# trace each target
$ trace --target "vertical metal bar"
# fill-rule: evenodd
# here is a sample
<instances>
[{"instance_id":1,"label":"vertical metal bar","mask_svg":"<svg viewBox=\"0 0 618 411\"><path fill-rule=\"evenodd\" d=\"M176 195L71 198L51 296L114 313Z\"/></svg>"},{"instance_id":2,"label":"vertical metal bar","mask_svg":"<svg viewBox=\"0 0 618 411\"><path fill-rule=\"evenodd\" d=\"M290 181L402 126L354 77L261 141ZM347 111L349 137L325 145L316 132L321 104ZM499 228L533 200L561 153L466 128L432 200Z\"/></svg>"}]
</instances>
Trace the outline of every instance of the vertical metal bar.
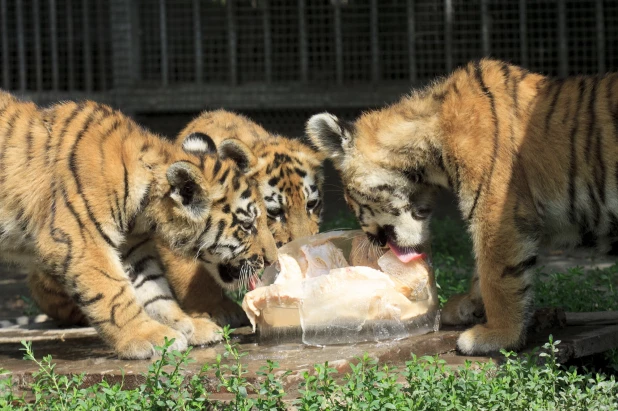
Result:
<instances>
[{"instance_id":1,"label":"vertical metal bar","mask_svg":"<svg viewBox=\"0 0 618 411\"><path fill-rule=\"evenodd\" d=\"M39 0L33 0L32 6L33 14L33 22L35 58L36 86L36 91L42 91L43 87L42 55L41 36L40 17Z\"/></svg>"},{"instance_id":2,"label":"vertical metal bar","mask_svg":"<svg viewBox=\"0 0 618 411\"><path fill-rule=\"evenodd\" d=\"M59 88L59 68L58 45L57 19L56 8L56 4L55 0L49 0L50 37L51 47L52 76L52 90L57 91Z\"/></svg>"},{"instance_id":3,"label":"vertical metal bar","mask_svg":"<svg viewBox=\"0 0 618 411\"><path fill-rule=\"evenodd\" d=\"M167 86L169 83L169 70L168 51L167 30L166 7L165 0L159 0L160 28L161 57L161 75L162 85Z\"/></svg>"},{"instance_id":4,"label":"vertical metal bar","mask_svg":"<svg viewBox=\"0 0 618 411\"><path fill-rule=\"evenodd\" d=\"M605 28L605 24L603 8L603 0L596 0L596 21L597 43L597 50L598 70L600 74L606 73L606 49Z\"/></svg>"},{"instance_id":5,"label":"vertical metal bar","mask_svg":"<svg viewBox=\"0 0 618 411\"><path fill-rule=\"evenodd\" d=\"M103 0L97 0L97 11L96 15L97 23L97 48L98 58L97 65L99 70L98 74L99 80L99 90L107 90L107 59L105 53L105 36L104 15L105 11L103 5Z\"/></svg>"},{"instance_id":6,"label":"vertical metal bar","mask_svg":"<svg viewBox=\"0 0 618 411\"><path fill-rule=\"evenodd\" d=\"M481 0L481 14L482 36L482 50L484 56L488 56L490 52L490 46L489 19L488 0Z\"/></svg>"},{"instance_id":7,"label":"vertical metal bar","mask_svg":"<svg viewBox=\"0 0 618 411\"><path fill-rule=\"evenodd\" d=\"M67 32L67 59L68 81L68 88L71 92L75 87L74 58L74 54L73 35L72 0L67 0L66 3Z\"/></svg>"},{"instance_id":8,"label":"vertical metal bar","mask_svg":"<svg viewBox=\"0 0 618 411\"><path fill-rule=\"evenodd\" d=\"M23 0L16 0L16 19L17 29L18 51L19 77L19 88L22 92L26 90L26 70L25 47L25 37L23 19Z\"/></svg>"},{"instance_id":9,"label":"vertical metal bar","mask_svg":"<svg viewBox=\"0 0 618 411\"><path fill-rule=\"evenodd\" d=\"M203 73L203 59L202 36L202 28L201 19L200 4L200 0L193 0L193 17L194 15L193 23L194 21L193 29L194 33L195 65L195 79L197 83L202 83Z\"/></svg>"},{"instance_id":10,"label":"vertical metal bar","mask_svg":"<svg viewBox=\"0 0 618 411\"><path fill-rule=\"evenodd\" d=\"M343 48L342 31L341 6L340 1L334 1L334 24L335 36L336 78L338 84L343 84Z\"/></svg>"},{"instance_id":11,"label":"vertical metal bar","mask_svg":"<svg viewBox=\"0 0 618 411\"><path fill-rule=\"evenodd\" d=\"M370 19L371 41L371 58L372 66L371 64L372 78L372 82L378 82L380 78L380 65L379 46L378 13L378 0L371 0L370 7Z\"/></svg>"},{"instance_id":12,"label":"vertical metal bar","mask_svg":"<svg viewBox=\"0 0 618 411\"><path fill-rule=\"evenodd\" d=\"M227 10L228 32L229 65L230 73L230 83L235 86L238 82L237 69L237 30L235 17L233 8L234 6L234 0L226 0Z\"/></svg>"},{"instance_id":13,"label":"vertical metal bar","mask_svg":"<svg viewBox=\"0 0 618 411\"><path fill-rule=\"evenodd\" d=\"M559 73L560 77L566 77L568 73L568 61L567 42L566 19L566 7L565 0L558 0L558 18L559 32L558 36L559 44Z\"/></svg>"},{"instance_id":14,"label":"vertical metal bar","mask_svg":"<svg viewBox=\"0 0 618 411\"><path fill-rule=\"evenodd\" d=\"M407 0L407 21L408 49L409 76L411 83L416 84L418 80L418 73L416 57L416 50L415 43L416 39L415 28L415 21L414 0Z\"/></svg>"},{"instance_id":15,"label":"vertical metal bar","mask_svg":"<svg viewBox=\"0 0 618 411\"><path fill-rule=\"evenodd\" d=\"M83 31L82 35L83 51L83 57L84 61L83 65L86 91L91 92L93 88L92 58L90 32L90 20L89 15L90 9L89 0L82 0L82 15Z\"/></svg>"},{"instance_id":16,"label":"vertical metal bar","mask_svg":"<svg viewBox=\"0 0 618 411\"><path fill-rule=\"evenodd\" d=\"M299 30L299 39L300 69L300 73L301 81L304 83L308 81L308 74L309 70L308 65L308 43L307 38L306 15L306 11L305 0L298 0L298 8Z\"/></svg>"},{"instance_id":17,"label":"vertical metal bar","mask_svg":"<svg viewBox=\"0 0 618 411\"><path fill-rule=\"evenodd\" d=\"M453 9L452 0L445 0L445 46L446 68L446 72L451 72L453 68Z\"/></svg>"},{"instance_id":18,"label":"vertical metal bar","mask_svg":"<svg viewBox=\"0 0 618 411\"><path fill-rule=\"evenodd\" d=\"M269 0L262 0L263 8L263 12L262 17L264 41L264 61L265 79L268 84L272 81L272 47L271 24L270 7Z\"/></svg>"},{"instance_id":19,"label":"vertical metal bar","mask_svg":"<svg viewBox=\"0 0 618 411\"><path fill-rule=\"evenodd\" d=\"M0 0L0 6L2 14L1 19L2 47L2 61L3 83L3 87L6 91L10 89L10 78L9 63L10 59L9 54L8 32L7 15L7 0Z\"/></svg>"},{"instance_id":20,"label":"vertical metal bar","mask_svg":"<svg viewBox=\"0 0 618 411\"><path fill-rule=\"evenodd\" d=\"M529 66L528 38L527 26L526 3L527 0L519 0L519 24L520 46L520 55L521 65L525 67Z\"/></svg>"}]
</instances>

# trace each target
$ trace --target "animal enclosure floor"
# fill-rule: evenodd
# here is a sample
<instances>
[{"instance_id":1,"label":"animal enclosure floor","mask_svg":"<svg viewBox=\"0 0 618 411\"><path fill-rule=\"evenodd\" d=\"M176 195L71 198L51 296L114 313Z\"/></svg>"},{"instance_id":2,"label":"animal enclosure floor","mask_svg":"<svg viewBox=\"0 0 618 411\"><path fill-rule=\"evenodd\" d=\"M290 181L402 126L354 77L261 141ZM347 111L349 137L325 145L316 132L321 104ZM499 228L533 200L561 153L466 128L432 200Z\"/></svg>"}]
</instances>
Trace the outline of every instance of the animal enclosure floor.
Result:
<instances>
[{"instance_id":1,"label":"animal enclosure floor","mask_svg":"<svg viewBox=\"0 0 618 411\"><path fill-rule=\"evenodd\" d=\"M86 373L85 385L90 385L104 379L112 383L124 380L124 387L132 388L144 382L144 375L152 361L132 361L120 360L101 342L93 328L78 328L60 329L52 322L28 323L29 317L23 316L28 304L21 296L28 296L23 273L8 270L0 276L0 320L22 316L23 325L12 328L0 328L0 368L8 369L20 387L26 387L36 369L35 364L23 360L20 341L31 340L36 358L51 354L56 365L56 372L62 374ZM278 361L282 370L290 370L291 374L286 377L284 382L292 396L305 371L311 371L314 364L328 361L330 366L344 373L349 369L350 363L366 352L381 362L402 366L412 353L418 356L437 355L453 366L462 365L465 360L488 362L491 357L468 357L458 355L455 348L461 329L446 328L437 332L398 341L359 344L347 346L311 347L298 344L270 347L257 345L255 337L248 328L237 330L234 338L240 343L240 351L248 353L242 360L249 372L247 376L250 380L257 378L256 371L265 364L267 359ZM564 361L602 352L612 348L618 348L618 314L610 312L602 313L565 313L555 309L537 312L534 332L529 336L527 350L542 345L548 341L549 334L563 341L560 345L559 360ZM569 267L580 266L586 269L609 267L616 259L584 250L577 250L572 252L546 252L540 258L539 264L545 267L545 272L562 271ZM199 372L204 363L214 363L216 356L223 353L223 345L193 348L191 356L195 361L184 372L189 375ZM215 392L217 383L213 374L206 376L210 392Z\"/></svg>"}]
</instances>

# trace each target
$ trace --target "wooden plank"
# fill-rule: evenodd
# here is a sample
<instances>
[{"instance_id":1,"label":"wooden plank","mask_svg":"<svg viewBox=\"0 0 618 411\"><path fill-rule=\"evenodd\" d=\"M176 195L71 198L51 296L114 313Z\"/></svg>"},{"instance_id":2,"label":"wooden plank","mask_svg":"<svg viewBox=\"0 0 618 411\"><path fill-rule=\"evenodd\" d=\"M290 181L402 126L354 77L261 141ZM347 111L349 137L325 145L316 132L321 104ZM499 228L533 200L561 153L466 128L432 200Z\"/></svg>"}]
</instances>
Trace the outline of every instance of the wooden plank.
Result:
<instances>
[{"instance_id":1,"label":"wooden plank","mask_svg":"<svg viewBox=\"0 0 618 411\"><path fill-rule=\"evenodd\" d=\"M594 325L614 325L618 324L618 311L608 311L604 312L569 312L565 313L566 319L566 324L574 326L581 325L587 326Z\"/></svg>"}]
</instances>

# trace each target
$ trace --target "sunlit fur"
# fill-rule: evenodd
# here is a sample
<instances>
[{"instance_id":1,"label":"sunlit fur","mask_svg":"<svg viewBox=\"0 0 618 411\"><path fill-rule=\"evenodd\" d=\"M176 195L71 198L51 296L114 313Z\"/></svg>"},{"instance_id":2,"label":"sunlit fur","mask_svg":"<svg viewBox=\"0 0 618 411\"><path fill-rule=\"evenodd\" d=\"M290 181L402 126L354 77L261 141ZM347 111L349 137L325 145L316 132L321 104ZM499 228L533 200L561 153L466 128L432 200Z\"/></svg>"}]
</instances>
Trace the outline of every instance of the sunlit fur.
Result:
<instances>
[{"instance_id":1,"label":"sunlit fur","mask_svg":"<svg viewBox=\"0 0 618 411\"><path fill-rule=\"evenodd\" d=\"M469 225L477 263L469 293L453 297L445 306L442 317L445 323L464 324L483 322L464 332L458 340L458 349L467 354L480 354L504 349L517 349L523 345L532 301L531 270L535 263L539 246L547 240L569 246L578 244L584 239L595 240L605 251L618 240L618 188L616 155L618 134L618 75L552 79L500 61L482 60L467 65L445 78L387 108L366 113L353 123L346 123L328 114L315 115L307 123L307 132L315 145L333 159L343 178L347 201L355 211L364 229L375 242L382 244L389 242L401 248L415 247L428 239L428 220L439 188L448 188L456 194L460 211Z\"/></svg>"},{"instance_id":2,"label":"sunlit fur","mask_svg":"<svg viewBox=\"0 0 618 411\"><path fill-rule=\"evenodd\" d=\"M136 237L157 237L162 244L180 255L232 266L250 265L256 270L262 269L264 253L270 258L277 253L272 236L256 235L266 228L265 215L256 210L248 231L240 235L234 230L218 230L222 221L225 227L233 223L224 208L237 206L235 183L255 191L253 184L242 175L233 161L220 159L213 153L187 153L182 148L144 130L118 112L106 106L91 102L63 103L41 112L33 103L21 102L3 92L0 100L0 258L25 266L31 272L30 281L34 298L49 315L61 314L73 320L84 320L96 327L102 337L123 358L147 358L154 354L153 346L162 344L165 336L175 338L174 349L184 349L194 336L196 324L214 336L216 326L211 322L193 321L179 310L155 321L145 301L135 294L136 281L127 265ZM227 241L233 244L234 252L220 250L215 246ZM215 168L230 170L224 182ZM64 310L63 301L76 309Z\"/></svg>"},{"instance_id":3,"label":"sunlit fur","mask_svg":"<svg viewBox=\"0 0 618 411\"><path fill-rule=\"evenodd\" d=\"M177 142L194 133L203 133L211 137L219 147L229 144L238 144L248 149L253 156L248 165L247 175L257 184L261 195L251 198L264 204L268 215L268 228L273 235L278 246L298 238L318 233L322 207L322 185L323 181L322 166L323 156L300 141L271 134L259 125L240 115L223 110L202 113L178 134ZM232 318L237 326L236 318L247 320L237 304L232 304L223 297L221 291L207 278L206 267L194 265L191 261L174 258L163 252L168 272L168 277L183 308L191 313L208 312L218 320L225 321Z\"/></svg>"}]
</instances>

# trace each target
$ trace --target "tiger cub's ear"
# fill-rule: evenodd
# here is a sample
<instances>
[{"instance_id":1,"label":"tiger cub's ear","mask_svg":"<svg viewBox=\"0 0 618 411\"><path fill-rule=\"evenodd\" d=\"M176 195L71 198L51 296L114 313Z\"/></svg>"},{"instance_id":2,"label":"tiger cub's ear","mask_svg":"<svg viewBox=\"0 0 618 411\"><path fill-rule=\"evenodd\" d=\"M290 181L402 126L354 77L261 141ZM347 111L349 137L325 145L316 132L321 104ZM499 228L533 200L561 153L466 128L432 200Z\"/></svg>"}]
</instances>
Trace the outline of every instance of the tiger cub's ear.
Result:
<instances>
[{"instance_id":1,"label":"tiger cub's ear","mask_svg":"<svg viewBox=\"0 0 618 411\"><path fill-rule=\"evenodd\" d=\"M220 159L229 159L233 160L244 174L248 174L252 172L257 164L257 159L248 146L239 140L233 138L229 138L221 142L218 147L218 151Z\"/></svg>"},{"instance_id":2,"label":"tiger cub's ear","mask_svg":"<svg viewBox=\"0 0 618 411\"><path fill-rule=\"evenodd\" d=\"M313 145L321 152L325 154L334 161L340 160L344 157L345 151L350 145L352 137L351 127L348 123L343 122L333 115L327 112L311 116L306 125L306 132Z\"/></svg>"},{"instance_id":3,"label":"tiger cub's ear","mask_svg":"<svg viewBox=\"0 0 618 411\"><path fill-rule=\"evenodd\" d=\"M193 217L198 217L208 210L208 197L201 184L203 179L201 170L196 166L186 161L179 161L172 164L168 169L166 173L167 180L170 185L170 197L182 208Z\"/></svg>"},{"instance_id":4,"label":"tiger cub's ear","mask_svg":"<svg viewBox=\"0 0 618 411\"><path fill-rule=\"evenodd\" d=\"M183 142L182 147L184 151L190 154L196 155L201 157L210 154L214 154L218 151L215 144L211 137L206 134L199 132L193 132L185 137Z\"/></svg>"}]
</instances>

